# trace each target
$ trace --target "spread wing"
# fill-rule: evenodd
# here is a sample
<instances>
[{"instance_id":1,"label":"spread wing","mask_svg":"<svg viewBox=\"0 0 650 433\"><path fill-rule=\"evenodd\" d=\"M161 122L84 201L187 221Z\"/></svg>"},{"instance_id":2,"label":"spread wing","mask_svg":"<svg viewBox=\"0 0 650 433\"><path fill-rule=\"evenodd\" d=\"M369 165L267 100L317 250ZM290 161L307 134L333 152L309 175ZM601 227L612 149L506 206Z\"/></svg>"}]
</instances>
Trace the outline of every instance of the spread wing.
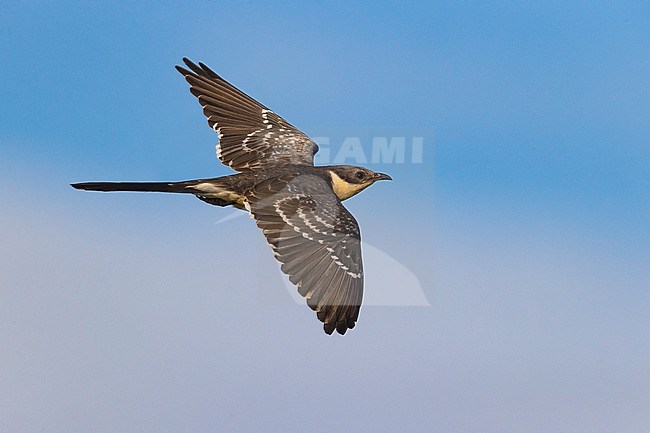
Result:
<instances>
[{"instance_id":1,"label":"spread wing","mask_svg":"<svg viewBox=\"0 0 650 433\"><path fill-rule=\"evenodd\" d=\"M318 150L316 143L285 120L226 81L201 62L197 65L185 58L183 59L189 70L179 66L175 67L185 78L191 86L189 91L198 98L210 127L219 135L219 143L217 147L217 154L221 162L239 171L261 168L267 166L288 164L313 165L313 156Z\"/></svg>"},{"instance_id":2,"label":"spread wing","mask_svg":"<svg viewBox=\"0 0 650 433\"><path fill-rule=\"evenodd\" d=\"M335 329L341 334L354 327L358 317L363 294L363 276L359 227L355 219L340 202L324 179L310 174L291 179L275 178L260 183L246 194L249 209L257 224L263 231L277 258L282 264L281 269L298 288L300 294L305 297L309 306L317 312L318 319L324 322L324 331L330 335Z\"/></svg>"}]
</instances>

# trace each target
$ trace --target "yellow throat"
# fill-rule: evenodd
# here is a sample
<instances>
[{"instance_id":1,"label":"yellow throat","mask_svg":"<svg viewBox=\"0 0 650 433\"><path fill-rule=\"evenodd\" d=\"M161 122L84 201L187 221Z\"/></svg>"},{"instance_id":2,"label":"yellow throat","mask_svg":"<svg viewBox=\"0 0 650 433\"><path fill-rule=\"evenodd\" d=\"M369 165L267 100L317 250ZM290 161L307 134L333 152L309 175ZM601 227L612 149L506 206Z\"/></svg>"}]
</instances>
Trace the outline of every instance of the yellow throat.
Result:
<instances>
[{"instance_id":1,"label":"yellow throat","mask_svg":"<svg viewBox=\"0 0 650 433\"><path fill-rule=\"evenodd\" d=\"M341 201L345 200L351 197L359 192L364 189L372 183L368 182L360 184L356 184L350 183L344 180L340 177L333 171L329 171L332 181L332 186L334 192Z\"/></svg>"}]
</instances>

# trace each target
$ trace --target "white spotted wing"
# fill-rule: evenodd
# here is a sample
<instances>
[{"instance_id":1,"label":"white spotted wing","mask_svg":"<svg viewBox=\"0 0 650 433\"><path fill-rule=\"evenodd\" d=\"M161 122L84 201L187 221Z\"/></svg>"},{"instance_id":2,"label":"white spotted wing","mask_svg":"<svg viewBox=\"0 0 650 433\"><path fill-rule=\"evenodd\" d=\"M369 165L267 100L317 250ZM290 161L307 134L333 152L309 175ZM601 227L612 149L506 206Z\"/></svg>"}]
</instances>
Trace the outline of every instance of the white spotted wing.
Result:
<instances>
[{"instance_id":1,"label":"white spotted wing","mask_svg":"<svg viewBox=\"0 0 650 433\"><path fill-rule=\"evenodd\" d=\"M363 275L359 227L355 219L341 203L325 180L317 175L302 175L291 179L275 178L266 180L247 193L248 208L274 251L276 258L282 263L281 269L298 288L299 292L324 324L324 329L329 335L335 330L341 334L354 327L358 317L363 295Z\"/></svg>"},{"instance_id":2,"label":"white spotted wing","mask_svg":"<svg viewBox=\"0 0 650 433\"><path fill-rule=\"evenodd\" d=\"M189 83L191 93L197 97L210 126L219 135L219 143L217 147L217 155L222 162L238 171L242 171L286 164L313 165L313 157L319 148L315 142L288 122L228 82L202 63L197 65L185 58L183 59L189 70L179 66L176 67Z\"/></svg>"}]
</instances>

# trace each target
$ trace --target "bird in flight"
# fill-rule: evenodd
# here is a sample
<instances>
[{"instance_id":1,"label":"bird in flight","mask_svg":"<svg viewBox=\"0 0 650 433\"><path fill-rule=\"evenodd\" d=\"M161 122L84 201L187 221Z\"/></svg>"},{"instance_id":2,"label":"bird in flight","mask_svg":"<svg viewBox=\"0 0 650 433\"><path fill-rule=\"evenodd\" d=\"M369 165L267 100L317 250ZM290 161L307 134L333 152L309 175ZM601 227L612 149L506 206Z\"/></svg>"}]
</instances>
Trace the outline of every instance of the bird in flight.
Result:
<instances>
[{"instance_id":1,"label":"bird in flight","mask_svg":"<svg viewBox=\"0 0 650 433\"><path fill-rule=\"evenodd\" d=\"M221 207L230 206L247 210L265 236L284 272L316 313L327 334L344 334L356 325L363 296L363 273L359 225L352 215L341 203L379 180L392 180L389 175L350 165L314 166L314 155L319 148L315 142L281 117L222 78L202 63L196 64L184 57L185 67L175 66L190 85L190 92L197 97L210 126L218 135L217 155L221 162L238 172L229 176L174 182L89 182L71 184L76 189L95 191L130 191L180 193L192 194L204 202Z\"/></svg>"}]
</instances>

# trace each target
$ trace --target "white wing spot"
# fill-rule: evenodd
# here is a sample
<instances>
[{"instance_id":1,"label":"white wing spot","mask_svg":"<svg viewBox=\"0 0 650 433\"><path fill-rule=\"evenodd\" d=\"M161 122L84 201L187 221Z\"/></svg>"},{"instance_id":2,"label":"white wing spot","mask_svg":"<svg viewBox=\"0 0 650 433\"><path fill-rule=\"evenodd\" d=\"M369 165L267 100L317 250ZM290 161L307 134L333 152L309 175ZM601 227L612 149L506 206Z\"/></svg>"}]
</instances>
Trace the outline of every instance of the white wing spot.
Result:
<instances>
[{"instance_id":1,"label":"white wing spot","mask_svg":"<svg viewBox=\"0 0 650 433\"><path fill-rule=\"evenodd\" d=\"M286 224L293 228L293 230L299 233L304 237L312 241L316 240L308 235L310 234L301 231L299 227L294 225L290 218L289 219L279 206L286 201L295 199L295 197L286 197L275 201L274 206L276 212L282 219ZM304 198L307 196L299 195L298 198Z\"/></svg>"}]
</instances>

